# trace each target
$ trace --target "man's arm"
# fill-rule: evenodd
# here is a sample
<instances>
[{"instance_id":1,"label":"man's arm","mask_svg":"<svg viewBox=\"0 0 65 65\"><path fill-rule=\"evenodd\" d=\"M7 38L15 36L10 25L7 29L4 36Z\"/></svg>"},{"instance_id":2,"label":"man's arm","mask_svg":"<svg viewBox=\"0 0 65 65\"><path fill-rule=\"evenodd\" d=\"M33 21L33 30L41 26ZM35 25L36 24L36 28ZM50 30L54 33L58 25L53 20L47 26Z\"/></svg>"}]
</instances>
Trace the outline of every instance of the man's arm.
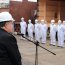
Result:
<instances>
[{"instance_id":1,"label":"man's arm","mask_svg":"<svg viewBox=\"0 0 65 65\"><path fill-rule=\"evenodd\" d=\"M21 56L17 45L17 41L16 41L15 37L9 37L7 40L7 45L6 46L9 57L13 65L22 65L21 58Z\"/></svg>"}]
</instances>

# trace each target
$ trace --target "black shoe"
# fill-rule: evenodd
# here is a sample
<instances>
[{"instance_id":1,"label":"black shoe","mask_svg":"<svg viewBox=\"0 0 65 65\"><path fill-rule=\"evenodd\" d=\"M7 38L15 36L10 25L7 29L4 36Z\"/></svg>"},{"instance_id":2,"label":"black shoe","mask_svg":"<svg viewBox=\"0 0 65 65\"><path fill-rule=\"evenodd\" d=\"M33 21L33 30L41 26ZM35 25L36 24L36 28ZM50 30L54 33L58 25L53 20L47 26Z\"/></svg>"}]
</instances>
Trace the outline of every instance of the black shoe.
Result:
<instances>
[{"instance_id":1,"label":"black shoe","mask_svg":"<svg viewBox=\"0 0 65 65\"><path fill-rule=\"evenodd\" d=\"M53 46L51 43L50 46Z\"/></svg>"},{"instance_id":2,"label":"black shoe","mask_svg":"<svg viewBox=\"0 0 65 65\"><path fill-rule=\"evenodd\" d=\"M61 48L64 48L62 45Z\"/></svg>"},{"instance_id":3,"label":"black shoe","mask_svg":"<svg viewBox=\"0 0 65 65\"><path fill-rule=\"evenodd\" d=\"M61 46L56 46L59 47Z\"/></svg>"},{"instance_id":4,"label":"black shoe","mask_svg":"<svg viewBox=\"0 0 65 65\"><path fill-rule=\"evenodd\" d=\"M46 43L41 43L44 44Z\"/></svg>"},{"instance_id":5,"label":"black shoe","mask_svg":"<svg viewBox=\"0 0 65 65\"><path fill-rule=\"evenodd\" d=\"M51 45L54 46L56 45Z\"/></svg>"},{"instance_id":6,"label":"black shoe","mask_svg":"<svg viewBox=\"0 0 65 65\"><path fill-rule=\"evenodd\" d=\"M50 44L50 46L54 46L56 45Z\"/></svg>"},{"instance_id":7,"label":"black shoe","mask_svg":"<svg viewBox=\"0 0 65 65\"><path fill-rule=\"evenodd\" d=\"M62 46L58 46L56 47L65 48Z\"/></svg>"}]
</instances>

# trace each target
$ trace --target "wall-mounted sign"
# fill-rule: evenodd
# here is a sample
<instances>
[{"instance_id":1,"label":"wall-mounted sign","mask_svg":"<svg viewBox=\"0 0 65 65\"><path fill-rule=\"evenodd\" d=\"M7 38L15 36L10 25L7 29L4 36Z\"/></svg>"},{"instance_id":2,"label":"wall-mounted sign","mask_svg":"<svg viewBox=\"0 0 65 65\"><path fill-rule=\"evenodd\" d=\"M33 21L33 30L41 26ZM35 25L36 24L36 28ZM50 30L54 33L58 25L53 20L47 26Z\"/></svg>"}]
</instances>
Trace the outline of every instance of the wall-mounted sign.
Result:
<instances>
[{"instance_id":1,"label":"wall-mounted sign","mask_svg":"<svg viewBox=\"0 0 65 65\"><path fill-rule=\"evenodd\" d=\"M10 0L0 0L0 8L9 8Z\"/></svg>"}]
</instances>

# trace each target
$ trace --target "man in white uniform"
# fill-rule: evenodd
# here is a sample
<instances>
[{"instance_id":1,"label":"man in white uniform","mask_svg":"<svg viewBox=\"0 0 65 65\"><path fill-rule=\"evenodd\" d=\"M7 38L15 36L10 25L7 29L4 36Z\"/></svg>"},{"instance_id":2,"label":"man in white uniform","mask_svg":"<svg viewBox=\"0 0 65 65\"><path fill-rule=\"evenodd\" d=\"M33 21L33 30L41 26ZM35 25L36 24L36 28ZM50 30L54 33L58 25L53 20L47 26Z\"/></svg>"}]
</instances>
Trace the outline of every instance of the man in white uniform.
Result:
<instances>
[{"instance_id":1,"label":"man in white uniform","mask_svg":"<svg viewBox=\"0 0 65 65\"><path fill-rule=\"evenodd\" d=\"M57 28L56 30L55 20L51 20L50 29L50 41L51 39L50 45L51 45L55 46L56 44L56 34Z\"/></svg>"},{"instance_id":2,"label":"man in white uniform","mask_svg":"<svg viewBox=\"0 0 65 65\"><path fill-rule=\"evenodd\" d=\"M58 47L64 47L64 30L63 26L60 19L59 21L58 19L58 28L57 26L58 34Z\"/></svg>"},{"instance_id":3,"label":"man in white uniform","mask_svg":"<svg viewBox=\"0 0 65 65\"><path fill-rule=\"evenodd\" d=\"M41 20L41 40L44 45L46 43L47 31L48 28L47 25L44 20Z\"/></svg>"},{"instance_id":4,"label":"man in white uniform","mask_svg":"<svg viewBox=\"0 0 65 65\"><path fill-rule=\"evenodd\" d=\"M34 26L31 22L30 18L28 21L28 30L27 28L29 39L32 40L33 40L33 36Z\"/></svg>"},{"instance_id":5,"label":"man in white uniform","mask_svg":"<svg viewBox=\"0 0 65 65\"><path fill-rule=\"evenodd\" d=\"M24 34L25 37L27 25L26 22L25 22L23 17L21 18L20 27L21 33ZM21 38L22 40L22 37Z\"/></svg>"},{"instance_id":6,"label":"man in white uniform","mask_svg":"<svg viewBox=\"0 0 65 65\"><path fill-rule=\"evenodd\" d=\"M40 32L41 28L38 20L36 18L35 23L34 29L35 35L35 40L39 42L40 42Z\"/></svg>"},{"instance_id":7,"label":"man in white uniform","mask_svg":"<svg viewBox=\"0 0 65 65\"><path fill-rule=\"evenodd\" d=\"M64 42L65 40L65 21L63 21L63 25L64 31Z\"/></svg>"}]
</instances>

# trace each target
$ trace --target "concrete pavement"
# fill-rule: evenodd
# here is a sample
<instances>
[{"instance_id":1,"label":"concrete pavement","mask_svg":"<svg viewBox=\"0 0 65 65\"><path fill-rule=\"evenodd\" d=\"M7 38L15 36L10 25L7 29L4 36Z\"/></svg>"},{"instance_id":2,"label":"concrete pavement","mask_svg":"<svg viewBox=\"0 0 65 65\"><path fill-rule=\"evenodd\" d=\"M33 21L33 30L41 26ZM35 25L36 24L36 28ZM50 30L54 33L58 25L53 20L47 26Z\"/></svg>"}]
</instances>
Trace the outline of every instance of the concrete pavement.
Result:
<instances>
[{"instance_id":1,"label":"concrete pavement","mask_svg":"<svg viewBox=\"0 0 65 65\"><path fill-rule=\"evenodd\" d=\"M60 48L56 46L49 46L50 41L48 39L47 42L44 46L44 44L39 44L42 46L46 48L55 53L57 54L55 55L54 55L43 49L39 47L38 48L38 65L65 65L65 46L64 48ZM35 50L36 48L34 44L26 40L20 40L20 36L15 36L17 39L18 44L20 52L22 57L22 61L23 65L35 65Z\"/></svg>"}]
</instances>

